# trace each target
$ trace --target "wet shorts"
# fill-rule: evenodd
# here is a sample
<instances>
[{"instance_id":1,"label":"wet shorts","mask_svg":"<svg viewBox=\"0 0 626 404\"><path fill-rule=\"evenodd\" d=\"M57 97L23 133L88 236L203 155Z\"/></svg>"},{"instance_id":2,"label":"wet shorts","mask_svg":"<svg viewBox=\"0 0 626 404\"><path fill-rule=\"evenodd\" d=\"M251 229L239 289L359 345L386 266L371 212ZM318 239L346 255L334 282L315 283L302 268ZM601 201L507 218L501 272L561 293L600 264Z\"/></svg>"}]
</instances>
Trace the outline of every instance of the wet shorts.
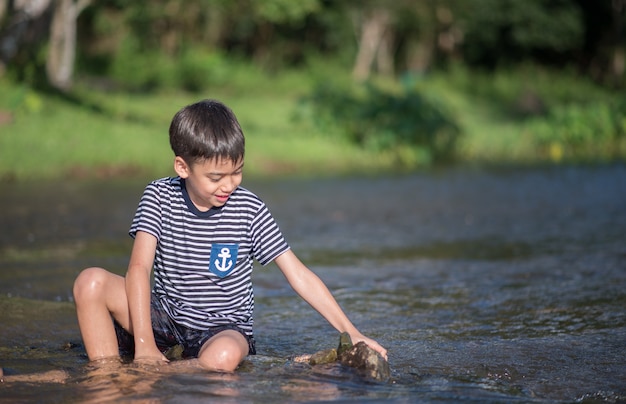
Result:
<instances>
[{"instance_id":1,"label":"wet shorts","mask_svg":"<svg viewBox=\"0 0 626 404\"><path fill-rule=\"evenodd\" d=\"M156 345L164 353L173 347L179 345L183 347L182 358L193 358L197 357L200 350L204 343L220 332L227 330L235 330L242 334L247 340L249 349L249 355L255 355L256 353L254 338L246 334L243 329L233 324L214 327L206 330L197 330L188 328L180 325L174 322L165 311L158 300L153 297L151 303L151 319ZM134 357L134 337L115 321L115 329L121 356Z\"/></svg>"}]
</instances>

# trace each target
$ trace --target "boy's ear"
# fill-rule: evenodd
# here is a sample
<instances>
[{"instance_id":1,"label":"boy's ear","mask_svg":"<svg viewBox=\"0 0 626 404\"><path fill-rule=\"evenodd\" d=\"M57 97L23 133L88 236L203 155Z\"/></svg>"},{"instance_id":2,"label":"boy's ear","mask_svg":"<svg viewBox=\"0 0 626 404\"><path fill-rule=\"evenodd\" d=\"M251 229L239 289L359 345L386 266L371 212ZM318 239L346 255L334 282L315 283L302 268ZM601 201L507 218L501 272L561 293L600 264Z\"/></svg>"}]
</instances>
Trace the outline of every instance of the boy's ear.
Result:
<instances>
[{"instance_id":1,"label":"boy's ear","mask_svg":"<svg viewBox=\"0 0 626 404\"><path fill-rule=\"evenodd\" d=\"M190 168L189 166L182 157L178 156L176 156L174 162L174 169L178 176L179 176L184 179L188 177L190 173Z\"/></svg>"}]
</instances>

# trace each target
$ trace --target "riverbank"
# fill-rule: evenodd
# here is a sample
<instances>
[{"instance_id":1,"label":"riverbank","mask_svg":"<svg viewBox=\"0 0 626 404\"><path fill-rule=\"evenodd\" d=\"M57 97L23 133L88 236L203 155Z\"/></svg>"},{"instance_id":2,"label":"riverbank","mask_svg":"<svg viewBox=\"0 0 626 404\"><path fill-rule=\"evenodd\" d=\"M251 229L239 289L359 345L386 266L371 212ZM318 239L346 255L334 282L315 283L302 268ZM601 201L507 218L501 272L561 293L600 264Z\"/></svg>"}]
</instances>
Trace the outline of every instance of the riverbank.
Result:
<instances>
[{"instance_id":1,"label":"riverbank","mask_svg":"<svg viewBox=\"0 0 626 404\"><path fill-rule=\"evenodd\" d=\"M246 175L254 177L285 176L329 176L410 171L432 167L433 162L419 158L419 150L382 151L353 144L345 137L321 128L302 101L315 85L314 80L300 71L269 78L258 78L254 85L241 83L193 94L176 91L153 93L118 92L83 84L78 86L71 95L46 94L5 80L0 82L0 182L37 179L134 177L156 177L171 174L172 157L167 138L168 122L178 109L201 98L216 98L228 104L236 113L247 137ZM553 75L536 75L534 85L528 84L528 73L494 75L491 79L458 71L411 78L414 87L427 97L443 105L461 132L455 151L455 162L463 164L495 164L518 165L555 164L578 162L605 162L626 159L626 136L615 134L610 125L616 120L626 132L626 120L619 109L609 108L615 96L588 83L576 82L571 78L556 80ZM560 106L577 102L578 110L561 112ZM585 100L591 107L585 108L580 94L586 94Z\"/></svg>"}]
</instances>

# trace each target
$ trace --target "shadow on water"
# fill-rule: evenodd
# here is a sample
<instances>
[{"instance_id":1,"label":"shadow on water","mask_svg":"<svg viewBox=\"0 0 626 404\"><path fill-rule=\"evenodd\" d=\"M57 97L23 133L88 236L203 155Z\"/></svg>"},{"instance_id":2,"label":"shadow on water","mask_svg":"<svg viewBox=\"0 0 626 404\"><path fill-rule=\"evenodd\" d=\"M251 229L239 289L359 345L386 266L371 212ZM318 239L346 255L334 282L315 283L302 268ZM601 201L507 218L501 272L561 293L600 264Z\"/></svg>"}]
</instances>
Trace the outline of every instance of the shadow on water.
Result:
<instances>
[{"instance_id":1,"label":"shadow on water","mask_svg":"<svg viewBox=\"0 0 626 404\"><path fill-rule=\"evenodd\" d=\"M208 374L187 360L160 367L119 362L88 364L77 328L71 294L72 281L82 268L96 264L123 274L131 245L126 233L144 184L130 181L50 184L0 184L0 363L6 379L0 386L0 402L198 402L304 402L327 401L392 402L626 402L626 167L616 166L497 171L459 169L400 177L270 181L245 184L267 202L296 253L325 281L358 328L388 347L393 379L385 383L368 380L337 364L312 367L291 360L294 356L336 346L338 334L289 289L280 272L273 265L255 270L255 330L259 355L247 359L235 375Z\"/></svg>"}]
</instances>

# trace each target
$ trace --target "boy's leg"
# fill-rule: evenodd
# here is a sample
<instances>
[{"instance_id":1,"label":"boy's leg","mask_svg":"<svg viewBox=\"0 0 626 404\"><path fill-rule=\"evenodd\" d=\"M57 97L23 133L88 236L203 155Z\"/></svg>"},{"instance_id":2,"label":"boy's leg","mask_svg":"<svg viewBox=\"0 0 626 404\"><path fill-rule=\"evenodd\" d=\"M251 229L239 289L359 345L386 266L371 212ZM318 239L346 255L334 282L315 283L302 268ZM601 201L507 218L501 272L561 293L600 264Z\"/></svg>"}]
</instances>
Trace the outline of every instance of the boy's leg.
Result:
<instances>
[{"instance_id":1,"label":"boy's leg","mask_svg":"<svg viewBox=\"0 0 626 404\"><path fill-rule=\"evenodd\" d=\"M248 354L249 349L248 341L239 331L228 329L218 333L205 342L199 352L198 357L200 365L204 368L210 370L228 372L233 372Z\"/></svg>"},{"instance_id":2,"label":"boy's leg","mask_svg":"<svg viewBox=\"0 0 626 404\"><path fill-rule=\"evenodd\" d=\"M131 332L130 318L125 287L125 278L109 272L101 268L87 268L79 274L74 284L73 292L79 326L87 354L90 360L120 355L112 317L123 327Z\"/></svg>"}]
</instances>

